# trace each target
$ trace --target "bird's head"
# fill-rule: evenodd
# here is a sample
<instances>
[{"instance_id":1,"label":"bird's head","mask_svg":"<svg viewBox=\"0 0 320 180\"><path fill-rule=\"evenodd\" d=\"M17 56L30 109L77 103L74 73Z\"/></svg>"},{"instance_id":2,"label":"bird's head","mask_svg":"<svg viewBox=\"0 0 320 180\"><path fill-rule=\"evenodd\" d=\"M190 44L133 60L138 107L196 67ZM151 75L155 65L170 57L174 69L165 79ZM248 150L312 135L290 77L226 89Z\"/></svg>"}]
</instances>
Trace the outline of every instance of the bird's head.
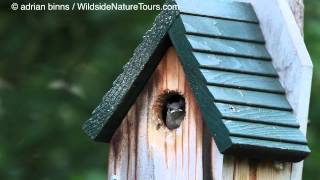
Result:
<instances>
[{"instance_id":1,"label":"bird's head","mask_svg":"<svg viewBox=\"0 0 320 180\"><path fill-rule=\"evenodd\" d=\"M178 102L169 102L167 105L167 113L169 113L170 114L172 118L177 119L183 118L183 117L185 113L185 108L184 101L180 99Z\"/></svg>"}]
</instances>

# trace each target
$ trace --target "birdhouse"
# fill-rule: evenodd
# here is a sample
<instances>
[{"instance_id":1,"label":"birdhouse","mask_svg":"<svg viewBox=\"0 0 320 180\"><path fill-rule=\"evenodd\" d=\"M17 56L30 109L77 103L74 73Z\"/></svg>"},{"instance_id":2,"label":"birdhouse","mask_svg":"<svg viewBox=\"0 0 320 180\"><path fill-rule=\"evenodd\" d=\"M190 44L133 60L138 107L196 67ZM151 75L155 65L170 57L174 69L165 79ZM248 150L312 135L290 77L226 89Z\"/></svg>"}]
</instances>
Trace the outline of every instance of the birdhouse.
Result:
<instances>
[{"instance_id":1,"label":"birdhouse","mask_svg":"<svg viewBox=\"0 0 320 180\"><path fill-rule=\"evenodd\" d=\"M179 10L163 10L155 20L152 28L144 35L141 43L135 50L133 56L125 66L97 108L93 111L92 116L84 125L85 132L96 141L109 143L108 172L108 179L262 179L301 179L302 163L295 163L303 160L310 153L305 134L310 88L312 65L297 25L287 3L274 0L266 2L260 1L243 2L178 0L176 1L167 1L165 5L178 5Z\"/></svg>"}]
</instances>

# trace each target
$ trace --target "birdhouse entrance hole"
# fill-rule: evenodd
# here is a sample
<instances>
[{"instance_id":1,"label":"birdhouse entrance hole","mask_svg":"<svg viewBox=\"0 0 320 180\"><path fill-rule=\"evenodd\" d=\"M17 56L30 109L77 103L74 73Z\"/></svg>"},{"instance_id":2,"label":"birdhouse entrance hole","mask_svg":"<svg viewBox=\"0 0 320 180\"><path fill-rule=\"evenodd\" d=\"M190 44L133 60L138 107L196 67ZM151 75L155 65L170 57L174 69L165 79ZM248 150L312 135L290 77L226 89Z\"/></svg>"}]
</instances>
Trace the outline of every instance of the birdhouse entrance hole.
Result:
<instances>
[{"instance_id":1,"label":"birdhouse entrance hole","mask_svg":"<svg viewBox=\"0 0 320 180\"><path fill-rule=\"evenodd\" d=\"M186 113L185 108L185 99L182 94L176 91L170 91L168 90L159 96L156 107L156 112L158 115L159 119L161 119L163 123L168 129L172 130L178 128L181 124L184 119Z\"/></svg>"}]
</instances>

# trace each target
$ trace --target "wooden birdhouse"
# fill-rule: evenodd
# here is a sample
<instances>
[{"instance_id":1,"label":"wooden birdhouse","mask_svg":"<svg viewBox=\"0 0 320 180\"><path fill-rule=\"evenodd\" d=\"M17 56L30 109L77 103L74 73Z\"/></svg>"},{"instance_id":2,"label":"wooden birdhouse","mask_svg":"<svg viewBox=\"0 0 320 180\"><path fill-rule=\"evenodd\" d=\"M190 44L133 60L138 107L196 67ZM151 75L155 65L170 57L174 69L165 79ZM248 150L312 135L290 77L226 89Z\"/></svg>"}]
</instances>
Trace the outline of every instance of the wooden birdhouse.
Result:
<instances>
[{"instance_id":1,"label":"wooden birdhouse","mask_svg":"<svg viewBox=\"0 0 320 180\"><path fill-rule=\"evenodd\" d=\"M304 159L310 153L305 134L310 88L312 65L295 20L287 3L276 0L243 2L178 0L165 2L169 5L178 5L179 10L163 11L156 19L153 26L143 37L141 44L136 48L132 57L104 97L100 105L93 111L92 116L84 125L85 132L96 141L109 143L108 172L108 179L164 179L282 179L301 179L302 163L295 163Z\"/></svg>"}]
</instances>

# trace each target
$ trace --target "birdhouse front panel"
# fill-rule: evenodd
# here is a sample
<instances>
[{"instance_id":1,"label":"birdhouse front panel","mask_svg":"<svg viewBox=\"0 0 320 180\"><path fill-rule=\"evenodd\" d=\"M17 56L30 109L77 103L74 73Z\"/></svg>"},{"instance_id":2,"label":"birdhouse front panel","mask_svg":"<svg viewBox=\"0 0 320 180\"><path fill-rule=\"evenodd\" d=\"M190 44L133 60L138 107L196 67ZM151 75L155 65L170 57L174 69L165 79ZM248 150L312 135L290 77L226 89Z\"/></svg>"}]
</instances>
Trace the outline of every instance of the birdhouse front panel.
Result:
<instances>
[{"instance_id":1,"label":"birdhouse front panel","mask_svg":"<svg viewBox=\"0 0 320 180\"><path fill-rule=\"evenodd\" d=\"M158 179L155 177L161 177L161 179L174 179L178 177L181 179L203 179L203 164L206 160L210 165L212 159L203 159L203 146L208 147L207 152L211 154L210 147L213 140L210 136L209 131L205 136L210 137L204 141L204 136L203 123L200 111L191 91L188 81L185 78L185 73L179 61L174 48L170 47L166 52L153 74L124 119L112 138L109 146L108 175L111 180L111 176L119 176L120 179ZM185 113L180 121L178 116L177 126L172 127L169 123L176 120L175 114L171 115L170 111L179 111L180 107ZM180 105L178 97L182 97L185 101L185 105ZM177 104L171 100L177 98ZM165 118L163 110L167 113ZM214 147L212 151L218 151ZM207 171L207 175L212 171Z\"/></svg>"}]
</instances>

